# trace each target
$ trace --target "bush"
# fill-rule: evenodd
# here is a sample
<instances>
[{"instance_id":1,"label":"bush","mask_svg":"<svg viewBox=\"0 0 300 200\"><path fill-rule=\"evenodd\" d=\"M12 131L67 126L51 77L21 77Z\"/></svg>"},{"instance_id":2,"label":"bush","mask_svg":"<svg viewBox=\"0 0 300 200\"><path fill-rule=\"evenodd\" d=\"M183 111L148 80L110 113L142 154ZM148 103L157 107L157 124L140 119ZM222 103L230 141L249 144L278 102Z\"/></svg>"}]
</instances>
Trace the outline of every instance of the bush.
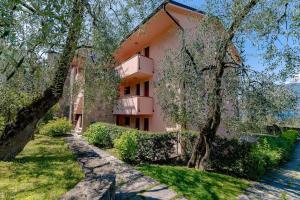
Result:
<instances>
[{"instance_id":1,"label":"bush","mask_svg":"<svg viewBox=\"0 0 300 200\"><path fill-rule=\"evenodd\" d=\"M109 148L116 147L113 142L121 137L124 141L127 134L128 137L128 132L135 132L137 136L136 138L138 147L136 153L136 162L140 162L144 161L151 162L157 162L169 160L175 150L174 146L177 138L176 133L154 133L142 131L137 130L100 122L96 122L98 123L93 124L86 130L85 135L89 143L93 144L102 148ZM123 135L126 133L124 137ZM122 154L122 152L119 153Z\"/></svg>"},{"instance_id":2,"label":"bush","mask_svg":"<svg viewBox=\"0 0 300 200\"><path fill-rule=\"evenodd\" d=\"M125 132L130 130L132 130L124 127L118 126L111 124L99 122L96 123L92 124L91 124L84 134L86 137L89 143L93 144L102 148L112 148L113 146L113 141L118 138Z\"/></svg>"},{"instance_id":3,"label":"bush","mask_svg":"<svg viewBox=\"0 0 300 200\"><path fill-rule=\"evenodd\" d=\"M58 118L60 119L52 120L51 120L46 124L41 127L39 132L42 134L54 137L58 136L62 136L66 134L72 130L72 124L65 118Z\"/></svg>"},{"instance_id":4,"label":"bush","mask_svg":"<svg viewBox=\"0 0 300 200\"><path fill-rule=\"evenodd\" d=\"M297 139L298 135L297 131L288 130L284 132L278 137L266 136L261 137L257 143L251 147L250 151L247 156L245 160L245 173L244 171L245 176L251 179L256 179L263 175L267 170L273 168L277 166L284 161L287 161L290 157L294 147L294 145Z\"/></svg>"},{"instance_id":5,"label":"bush","mask_svg":"<svg viewBox=\"0 0 300 200\"><path fill-rule=\"evenodd\" d=\"M160 133L142 132L140 131L137 138L138 144L137 158L139 161L154 162L161 162L169 160L175 152L175 145L177 141L177 133Z\"/></svg>"},{"instance_id":6,"label":"bush","mask_svg":"<svg viewBox=\"0 0 300 200\"><path fill-rule=\"evenodd\" d=\"M95 123L95 124L90 125L88 129L86 130L85 135L87 138L88 142L97 146L102 147L112 147L113 145L112 139L111 138L110 131L108 127L104 125L99 123Z\"/></svg>"},{"instance_id":7,"label":"bush","mask_svg":"<svg viewBox=\"0 0 300 200\"><path fill-rule=\"evenodd\" d=\"M135 162L136 160L138 144L137 139L137 135L138 135L137 131L133 129L133 130L128 131L124 132L121 136L114 141L114 145L118 152L122 160L129 162Z\"/></svg>"},{"instance_id":8,"label":"bush","mask_svg":"<svg viewBox=\"0 0 300 200\"><path fill-rule=\"evenodd\" d=\"M288 130L284 132L279 136L282 138L288 141L292 144L294 144L297 140L298 136L298 132L295 130Z\"/></svg>"}]
</instances>

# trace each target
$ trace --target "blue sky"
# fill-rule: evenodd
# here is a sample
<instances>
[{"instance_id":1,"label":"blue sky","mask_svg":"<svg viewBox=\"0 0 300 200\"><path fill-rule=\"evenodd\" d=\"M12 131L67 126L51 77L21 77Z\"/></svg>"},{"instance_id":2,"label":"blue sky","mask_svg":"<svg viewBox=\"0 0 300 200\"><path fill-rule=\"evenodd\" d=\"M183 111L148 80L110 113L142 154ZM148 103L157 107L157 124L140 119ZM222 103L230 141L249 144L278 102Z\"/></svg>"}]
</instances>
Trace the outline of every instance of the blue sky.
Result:
<instances>
[{"instance_id":1,"label":"blue sky","mask_svg":"<svg viewBox=\"0 0 300 200\"><path fill-rule=\"evenodd\" d=\"M251 42L248 42L243 50L245 51L246 58L246 62L245 63L250 66L256 70L260 71L263 70L262 61L259 54L258 55L258 50L249 43ZM201 6L203 9L203 6L204 0L174 0L176 1L201 10Z\"/></svg>"}]
</instances>

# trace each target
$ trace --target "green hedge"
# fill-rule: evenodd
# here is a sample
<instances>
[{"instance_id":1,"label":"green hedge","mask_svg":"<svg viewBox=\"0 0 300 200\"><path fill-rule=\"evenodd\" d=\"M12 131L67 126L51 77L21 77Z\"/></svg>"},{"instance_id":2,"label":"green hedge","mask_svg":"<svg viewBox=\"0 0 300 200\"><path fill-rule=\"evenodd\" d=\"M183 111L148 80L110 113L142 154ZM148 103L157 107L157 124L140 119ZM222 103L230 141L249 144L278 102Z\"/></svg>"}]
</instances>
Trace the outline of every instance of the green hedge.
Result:
<instances>
[{"instance_id":1,"label":"green hedge","mask_svg":"<svg viewBox=\"0 0 300 200\"><path fill-rule=\"evenodd\" d=\"M245 159L245 168L244 175L251 179L257 179L266 172L266 170L273 168L277 166L281 163L290 159L295 144L298 136L298 132L294 130L290 130L283 132L279 137L265 136L261 137L257 143L251 147L250 151Z\"/></svg>"},{"instance_id":2,"label":"green hedge","mask_svg":"<svg viewBox=\"0 0 300 200\"><path fill-rule=\"evenodd\" d=\"M124 132L132 130L132 129L127 128L106 123L98 122L97 123L91 124L85 132L84 135L87 139L89 143L93 144L102 148L112 148L114 140L115 140L121 136Z\"/></svg>"},{"instance_id":3,"label":"green hedge","mask_svg":"<svg viewBox=\"0 0 300 200\"><path fill-rule=\"evenodd\" d=\"M176 142L177 135L174 133L154 133L137 130L114 125L105 123L98 122L89 126L84 135L89 143L93 144L102 148L110 148L115 147L118 151L121 157L122 158L127 161L133 162L133 156L135 162L141 162L145 161L150 162L158 162L165 161L171 158L171 155L174 154L174 145ZM130 154L126 158L127 150L132 148L129 146L131 145L135 146L135 143L128 143L125 137L130 137L132 135L138 135L135 139L137 144L137 151L134 151L135 155L134 156ZM131 138L127 139L131 141Z\"/></svg>"},{"instance_id":4,"label":"green hedge","mask_svg":"<svg viewBox=\"0 0 300 200\"><path fill-rule=\"evenodd\" d=\"M51 120L46 124L41 127L40 126L39 133L42 134L54 137L61 136L62 136L68 133L72 130L72 124L65 118L58 118L60 119Z\"/></svg>"},{"instance_id":5,"label":"green hedge","mask_svg":"<svg viewBox=\"0 0 300 200\"><path fill-rule=\"evenodd\" d=\"M138 143L137 139L138 135L138 132L134 130L130 130L126 131L118 138L114 140L114 145L116 149L117 149L122 160L129 162L135 162L136 160L137 153L138 149Z\"/></svg>"},{"instance_id":6,"label":"green hedge","mask_svg":"<svg viewBox=\"0 0 300 200\"><path fill-rule=\"evenodd\" d=\"M191 155L192 149L194 142L197 137L197 132L185 131L180 132L178 138L178 133L166 132L168 133L155 133L140 131L104 123L95 123L89 127L85 134L89 142L98 146L109 148L115 147L123 160L136 163L143 162L162 162L169 161L174 156L176 156L176 145L179 137L182 148L182 160L186 163ZM238 139L229 139L217 137L213 143L213 148L211 154L211 166L214 170L252 179L257 179L269 169L277 166L282 162L287 160L290 156L298 136L296 131L289 130L283 133L279 136L263 136L259 138L257 142L253 143Z\"/></svg>"},{"instance_id":7,"label":"green hedge","mask_svg":"<svg viewBox=\"0 0 300 200\"><path fill-rule=\"evenodd\" d=\"M155 162L163 162L167 161L172 158L171 157L175 155L176 152L175 145L177 141L177 133L168 132L162 133L140 132L137 137L138 149L136 157L137 157L138 161Z\"/></svg>"}]
</instances>

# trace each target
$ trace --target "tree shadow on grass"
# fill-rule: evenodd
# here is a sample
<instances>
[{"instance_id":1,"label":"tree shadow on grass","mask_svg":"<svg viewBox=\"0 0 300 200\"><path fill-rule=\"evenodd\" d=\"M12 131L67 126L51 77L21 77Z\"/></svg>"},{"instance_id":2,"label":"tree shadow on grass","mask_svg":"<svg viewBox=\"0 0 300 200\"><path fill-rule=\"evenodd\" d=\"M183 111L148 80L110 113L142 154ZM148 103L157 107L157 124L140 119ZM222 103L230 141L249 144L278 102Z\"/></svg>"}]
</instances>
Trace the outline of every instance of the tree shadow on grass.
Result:
<instances>
[{"instance_id":1,"label":"tree shadow on grass","mask_svg":"<svg viewBox=\"0 0 300 200\"><path fill-rule=\"evenodd\" d=\"M202 172L196 170L190 169L183 167L165 166L155 165L142 165L137 168L147 175L152 177L156 179L160 182L169 186L185 197L191 199L205 199L209 200L222 199L234 199L234 197L240 193L240 191L248 187L248 185L242 181L238 179L228 176L214 173Z\"/></svg>"},{"instance_id":2,"label":"tree shadow on grass","mask_svg":"<svg viewBox=\"0 0 300 200\"><path fill-rule=\"evenodd\" d=\"M40 195L41 200L45 196L49 199L57 199L63 193L74 187L79 180L83 178L83 174L80 168L75 161L75 156L68 150L64 144L63 139L51 138L39 135L32 141L28 144L24 150L16 159L11 162L0 162L0 167L3 166L2 173L3 177L0 177L0 181L6 182L0 187L0 191L5 191L4 195L15 194L14 196L20 199L24 198L29 194Z\"/></svg>"}]
</instances>

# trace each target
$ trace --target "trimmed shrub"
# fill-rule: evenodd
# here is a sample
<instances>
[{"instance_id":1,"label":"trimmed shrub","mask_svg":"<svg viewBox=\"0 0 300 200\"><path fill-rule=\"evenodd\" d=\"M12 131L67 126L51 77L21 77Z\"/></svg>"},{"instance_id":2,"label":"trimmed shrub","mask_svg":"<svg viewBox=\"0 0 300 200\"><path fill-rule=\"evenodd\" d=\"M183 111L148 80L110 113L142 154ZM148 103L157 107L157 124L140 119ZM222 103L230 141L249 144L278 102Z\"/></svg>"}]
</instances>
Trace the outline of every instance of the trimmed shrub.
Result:
<instances>
[{"instance_id":1,"label":"trimmed shrub","mask_svg":"<svg viewBox=\"0 0 300 200\"><path fill-rule=\"evenodd\" d=\"M137 158L139 161L154 162L163 162L168 160L173 156L174 156L176 150L175 146L177 142L177 133L165 132L167 133L159 133L143 132L139 132L137 139L138 145Z\"/></svg>"},{"instance_id":2,"label":"trimmed shrub","mask_svg":"<svg viewBox=\"0 0 300 200\"><path fill-rule=\"evenodd\" d=\"M87 138L88 142L94 145L98 146L102 148L112 148L113 146L113 141L121 136L124 132L132 130L132 129L127 128L106 123L98 122L97 123L91 124L85 132L84 135Z\"/></svg>"},{"instance_id":3,"label":"trimmed shrub","mask_svg":"<svg viewBox=\"0 0 300 200\"><path fill-rule=\"evenodd\" d=\"M287 161L290 157L297 139L298 135L297 131L288 130L284 132L278 137L266 136L261 137L258 142L251 147L250 151L245 159L245 164L244 175L248 178L253 179L257 179L265 173L269 169L273 168L277 166L284 161Z\"/></svg>"},{"instance_id":4,"label":"trimmed shrub","mask_svg":"<svg viewBox=\"0 0 300 200\"><path fill-rule=\"evenodd\" d=\"M213 148L211 154L211 167L215 170L221 172L237 175L242 176L244 172L244 160L251 147L251 143L237 139L229 139L218 137L217 136L215 140L213 143Z\"/></svg>"},{"instance_id":5,"label":"trimmed shrub","mask_svg":"<svg viewBox=\"0 0 300 200\"><path fill-rule=\"evenodd\" d=\"M110 129L106 126L100 123L96 123L89 126L85 133L85 135L87 138L88 142L97 146L107 148L113 147L113 142L110 134Z\"/></svg>"},{"instance_id":6,"label":"trimmed shrub","mask_svg":"<svg viewBox=\"0 0 300 200\"><path fill-rule=\"evenodd\" d=\"M244 140L236 139L231 139L221 138L217 136L214 141L211 156L211 167L216 171L232 174L237 176L244 177L251 179L257 179L265 173L269 169L276 167L281 163L288 160L290 157L297 139L298 135L297 131L289 130L278 136L259 136L258 142L251 143ZM187 162L191 155L193 145L197 137L197 133L188 131L182 131L181 136L182 156L184 162Z\"/></svg>"},{"instance_id":7,"label":"trimmed shrub","mask_svg":"<svg viewBox=\"0 0 300 200\"><path fill-rule=\"evenodd\" d=\"M124 132L121 136L114 141L114 145L117 150L122 160L126 161L127 162L135 162L136 160L138 144L137 139L138 132L134 129L129 131Z\"/></svg>"},{"instance_id":8,"label":"trimmed shrub","mask_svg":"<svg viewBox=\"0 0 300 200\"><path fill-rule=\"evenodd\" d=\"M46 124L41 127L39 131L42 134L54 137L61 136L65 135L66 134L72 130L72 124L65 118L58 118L60 119L52 120L51 120Z\"/></svg>"}]
</instances>

